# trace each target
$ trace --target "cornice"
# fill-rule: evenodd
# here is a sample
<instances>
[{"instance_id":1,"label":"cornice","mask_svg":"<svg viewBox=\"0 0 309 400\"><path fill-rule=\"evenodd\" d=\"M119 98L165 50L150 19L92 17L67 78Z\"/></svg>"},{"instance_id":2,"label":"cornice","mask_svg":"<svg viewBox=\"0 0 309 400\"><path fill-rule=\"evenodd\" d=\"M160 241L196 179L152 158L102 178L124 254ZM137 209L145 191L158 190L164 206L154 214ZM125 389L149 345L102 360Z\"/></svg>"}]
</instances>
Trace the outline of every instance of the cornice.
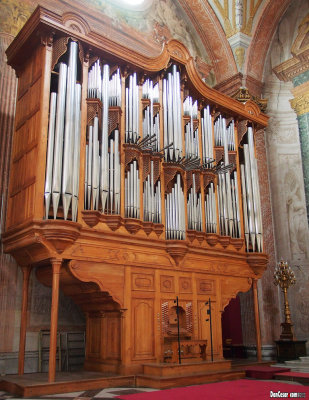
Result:
<instances>
[{"instance_id":1,"label":"cornice","mask_svg":"<svg viewBox=\"0 0 309 400\"><path fill-rule=\"evenodd\" d=\"M294 57L280 64L274 68L273 69L274 72L278 78L282 81L286 82L290 81L297 76L309 70L309 59L305 60L306 61L297 59L299 58ZM309 56L309 50L308 53L308 58Z\"/></svg>"},{"instance_id":2,"label":"cornice","mask_svg":"<svg viewBox=\"0 0 309 400\"><path fill-rule=\"evenodd\" d=\"M267 126L267 116L261 113L255 114L249 113L243 105L227 96L209 87L205 84L196 68L194 60L185 46L177 40L172 39L165 43L161 52L158 56L152 57L147 56L125 46L125 44L116 42L100 33L91 31L91 19L87 20L72 12L69 19L67 13L62 16L48 10L39 5L26 24L6 51L9 65L16 69L18 68L21 54L29 54L39 40L40 36L48 34L72 36L81 42L85 47L93 52L108 54L110 58L117 62L127 63L131 67L142 72L157 72L166 69L171 61L177 62L185 67L188 78L210 105L215 105L220 111L229 113L232 116L237 115L241 118L249 119L262 126ZM76 21L79 20L79 29L76 31Z\"/></svg>"},{"instance_id":3,"label":"cornice","mask_svg":"<svg viewBox=\"0 0 309 400\"><path fill-rule=\"evenodd\" d=\"M302 21L298 28L298 34L291 48L291 52L293 55L293 57L280 64L273 69L274 72L280 80L287 82L292 80L292 79L308 70L309 70L309 46L308 42L309 32L309 14L302 20Z\"/></svg>"}]
</instances>

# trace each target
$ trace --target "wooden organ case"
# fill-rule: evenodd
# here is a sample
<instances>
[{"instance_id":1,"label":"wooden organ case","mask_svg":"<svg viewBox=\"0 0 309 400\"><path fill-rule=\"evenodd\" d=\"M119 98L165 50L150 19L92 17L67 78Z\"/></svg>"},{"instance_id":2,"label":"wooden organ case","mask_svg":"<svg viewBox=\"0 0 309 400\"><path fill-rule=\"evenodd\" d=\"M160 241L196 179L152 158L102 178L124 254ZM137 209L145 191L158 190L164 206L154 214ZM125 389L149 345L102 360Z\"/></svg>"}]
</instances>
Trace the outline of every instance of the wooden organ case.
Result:
<instances>
[{"instance_id":1,"label":"wooden organ case","mask_svg":"<svg viewBox=\"0 0 309 400\"><path fill-rule=\"evenodd\" d=\"M55 334L57 328L58 287L77 303L86 315L86 369L119 373L139 372L145 363L170 361L176 338L175 299L179 299L181 340L207 345L203 360L210 358L210 334L206 303L211 297L214 359L222 360L221 313L231 298L241 291L248 291L253 280L260 277L267 264L267 256L263 252L262 223L254 139L256 132L266 127L267 117L250 101L244 105L208 87L196 71L194 61L184 46L176 40L167 41L159 57L149 58L90 29L91 20L87 21L72 12L60 16L39 6L7 50L9 64L15 69L19 78L10 180L8 212L4 241L5 251L11 253L22 268L26 278L31 267L36 267L36 277L43 283L52 287L50 370L55 368L53 363ZM24 347L21 327L21 354Z\"/></svg>"}]
</instances>

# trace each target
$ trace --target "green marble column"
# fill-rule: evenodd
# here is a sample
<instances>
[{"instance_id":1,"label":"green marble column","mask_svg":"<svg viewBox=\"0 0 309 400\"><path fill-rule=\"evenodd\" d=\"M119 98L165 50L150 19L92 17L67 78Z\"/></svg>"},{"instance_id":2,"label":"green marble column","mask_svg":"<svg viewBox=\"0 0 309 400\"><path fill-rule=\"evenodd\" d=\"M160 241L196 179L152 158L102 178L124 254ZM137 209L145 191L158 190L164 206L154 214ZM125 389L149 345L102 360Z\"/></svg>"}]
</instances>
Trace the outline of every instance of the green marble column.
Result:
<instances>
[{"instance_id":1,"label":"green marble column","mask_svg":"<svg viewBox=\"0 0 309 400\"><path fill-rule=\"evenodd\" d=\"M299 115L298 118L299 130L301 150L302 160L304 179L304 184L306 199L307 218L309 224L309 112L305 113L307 114Z\"/></svg>"},{"instance_id":2,"label":"green marble column","mask_svg":"<svg viewBox=\"0 0 309 400\"><path fill-rule=\"evenodd\" d=\"M293 78L293 84L295 89L293 90L294 94L300 94L290 101L293 108L296 111L298 122L300 143L301 151L305 193L306 201L307 219L309 225L309 88L308 84L309 80L309 71L307 71Z\"/></svg>"}]
</instances>

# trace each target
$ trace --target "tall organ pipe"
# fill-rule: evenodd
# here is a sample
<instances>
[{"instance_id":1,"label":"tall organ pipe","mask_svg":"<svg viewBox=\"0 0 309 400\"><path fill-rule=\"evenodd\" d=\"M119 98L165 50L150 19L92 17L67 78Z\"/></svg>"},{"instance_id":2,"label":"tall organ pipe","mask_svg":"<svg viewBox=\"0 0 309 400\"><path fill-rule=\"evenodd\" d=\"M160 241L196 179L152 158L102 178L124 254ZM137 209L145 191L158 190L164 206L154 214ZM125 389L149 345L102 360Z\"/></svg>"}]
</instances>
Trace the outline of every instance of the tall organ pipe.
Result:
<instances>
[{"instance_id":1,"label":"tall organ pipe","mask_svg":"<svg viewBox=\"0 0 309 400\"><path fill-rule=\"evenodd\" d=\"M49 124L48 137L47 160L46 165L46 169L45 192L45 218L48 219L50 204L52 188L52 184L53 162L54 151L55 129L56 108L57 94L53 92L51 93L50 102Z\"/></svg>"},{"instance_id":2,"label":"tall organ pipe","mask_svg":"<svg viewBox=\"0 0 309 400\"><path fill-rule=\"evenodd\" d=\"M176 181L172 189L171 193L166 194L165 204L166 210L166 239L170 239L181 240L185 239L185 229L184 200L184 194L182 189L181 184L180 174L177 174Z\"/></svg>"},{"instance_id":3,"label":"tall organ pipe","mask_svg":"<svg viewBox=\"0 0 309 400\"><path fill-rule=\"evenodd\" d=\"M164 111L163 109L164 122L163 120L164 128L164 148L168 145L172 145L167 152L165 150L165 157L166 161L178 161L182 156L182 131L181 124L182 120L181 113L181 103L180 80L180 75L176 65L172 65L172 70L163 81L163 103Z\"/></svg>"},{"instance_id":4,"label":"tall organ pipe","mask_svg":"<svg viewBox=\"0 0 309 400\"><path fill-rule=\"evenodd\" d=\"M74 141L74 124L76 107L75 106L75 98L76 94L75 92L77 72L77 57L78 43L71 41L69 49L68 74L67 83L66 100L65 123L64 145L63 158L62 188L62 198L64 215L64 219L67 219L69 209L72 197L73 187L73 174L72 170Z\"/></svg>"},{"instance_id":5,"label":"tall organ pipe","mask_svg":"<svg viewBox=\"0 0 309 400\"><path fill-rule=\"evenodd\" d=\"M139 175L137 166L137 162L135 160L129 165L129 169L127 172L125 179L125 203L126 217L133 218L140 218L140 207L139 200L140 202L139 189Z\"/></svg>"},{"instance_id":6,"label":"tall organ pipe","mask_svg":"<svg viewBox=\"0 0 309 400\"><path fill-rule=\"evenodd\" d=\"M99 168L100 164L99 149L99 141L98 137L99 133L99 120L96 115L93 122L93 134L91 137L93 141L92 145L90 149L92 148L92 156L90 160L92 164L90 168L90 174L92 170L92 191L91 189L92 195L92 207L94 210L98 210L99 204Z\"/></svg>"},{"instance_id":7,"label":"tall organ pipe","mask_svg":"<svg viewBox=\"0 0 309 400\"><path fill-rule=\"evenodd\" d=\"M247 196L246 180L245 175L245 168L243 164L240 165L241 169L241 175L242 191L243 207L244 227L244 231L246 246L247 251L249 251L249 220L248 215Z\"/></svg>"},{"instance_id":8,"label":"tall organ pipe","mask_svg":"<svg viewBox=\"0 0 309 400\"><path fill-rule=\"evenodd\" d=\"M207 166L211 167L211 166L210 162L213 161L214 156L213 151L213 141L212 122L209 105L207 107L203 109L203 111L201 121L202 143L203 164L210 164Z\"/></svg>"},{"instance_id":9,"label":"tall organ pipe","mask_svg":"<svg viewBox=\"0 0 309 400\"><path fill-rule=\"evenodd\" d=\"M120 167L119 146L119 131L115 129L115 155L114 160L115 164L114 169L114 175L115 181L114 185L115 195L115 213L118 214L120 213L120 188L121 182Z\"/></svg>"},{"instance_id":10,"label":"tall organ pipe","mask_svg":"<svg viewBox=\"0 0 309 400\"><path fill-rule=\"evenodd\" d=\"M262 224L261 209L259 189L258 181L257 164L254 152L254 148L253 131L251 127L248 127L248 143L244 144L243 148L244 154L244 165L241 165L243 200L245 234L247 250L250 250L250 245L251 243L253 253L255 250L259 252L263 251Z\"/></svg>"},{"instance_id":11,"label":"tall organ pipe","mask_svg":"<svg viewBox=\"0 0 309 400\"><path fill-rule=\"evenodd\" d=\"M137 83L137 74L135 73L130 75L128 81L128 87L126 87L126 141L129 143L137 143L139 136L139 87Z\"/></svg>"},{"instance_id":12,"label":"tall organ pipe","mask_svg":"<svg viewBox=\"0 0 309 400\"><path fill-rule=\"evenodd\" d=\"M103 105L102 116L102 122L101 145L101 160L100 183L100 190L101 202L103 211L105 211L108 194L108 133L108 119L109 97L109 74L110 72L109 65L105 64L103 67L102 92L102 101Z\"/></svg>"},{"instance_id":13,"label":"tall organ pipe","mask_svg":"<svg viewBox=\"0 0 309 400\"><path fill-rule=\"evenodd\" d=\"M200 192L197 196L196 189L195 174L193 174L192 177L193 183L191 188L189 194L187 202L188 222L188 228L194 230L201 231L202 227L201 215L201 196Z\"/></svg>"},{"instance_id":14,"label":"tall organ pipe","mask_svg":"<svg viewBox=\"0 0 309 400\"><path fill-rule=\"evenodd\" d=\"M67 76L67 65L61 62L59 69L58 91L57 98L56 120L55 133L54 159L53 168L52 192L52 196L54 219L56 219L60 197L61 189L62 158L63 154L63 141L64 131L65 109L66 84Z\"/></svg>"},{"instance_id":15,"label":"tall organ pipe","mask_svg":"<svg viewBox=\"0 0 309 400\"><path fill-rule=\"evenodd\" d=\"M261 207L259 189L258 179L257 166L254 149L253 132L252 127L248 127L248 138L249 152L251 172L252 186L253 197L254 207L255 220L257 245L258 251L261 252L262 250L262 226Z\"/></svg>"},{"instance_id":16,"label":"tall organ pipe","mask_svg":"<svg viewBox=\"0 0 309 400\"><path fill-rule=\"evenodd\" d=\"M252 246L253 252L255 252L256 244L256 240L255 219L253 201L252 183L251 178L251 170L249 156L249 152L248 145L244 143L244 148L245 170L246 183L247 195L247 204L248 210L249 230L250 238Z\"/></svg>"},{"instance_id":17,"label":"tall organ pipe","mask_svg":"<svg viewBox=\"0 0 309 400\"><path fill-rule=\"evenodd\" d=\"M87 168L87 208L90 209L91 207L91 201L93 182L92 178L93 170L93 161L92 163L93 155L93 149L92 151L93 145L93 126L89 126L88 129L88 138L89 142L88 147Z\"/></svg>"},{"instance_id":18,"label":"tall organ pipe","mask_svg":"<svg viewBox=\"0 0 309 400\"><path fill-rule=\"evenodd\" d=\"M214 186L213 182L211 182L208 188L208 192L205 197L205 208L206 228L206 232L209 233L216 233L217 229L217 215L215 197Z\"/></svg>"},{"instance_id":19,"label":"tall organ pipe","mask_svg":"<svg viewBox=\"0 0 309 400\"><path fill-rule=\"evenodd\" d=\"M73 182L72 203L72 221L77 221L77 217L79 186L80 157L80 113L81 91L81 85L76 83L75 90L75 116L74 125L75 125L74 129L75 135L74 139L73 160Z\"/></svg>"}]
</instances>

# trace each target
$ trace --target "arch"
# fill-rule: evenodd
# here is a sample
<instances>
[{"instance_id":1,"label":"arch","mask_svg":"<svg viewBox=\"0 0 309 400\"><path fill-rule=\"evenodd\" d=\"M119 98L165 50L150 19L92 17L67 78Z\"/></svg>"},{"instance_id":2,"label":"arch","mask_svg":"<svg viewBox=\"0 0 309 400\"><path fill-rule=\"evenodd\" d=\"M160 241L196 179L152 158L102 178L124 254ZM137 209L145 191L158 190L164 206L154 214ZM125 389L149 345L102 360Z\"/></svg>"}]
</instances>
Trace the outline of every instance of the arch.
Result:
<instances>
[{"instance_id":1,"label":"arch","mask_svg":"<svg viewBox=\"0 0 309 400\"><path fill-rule=\"evenodd\" d=\"M84 35L87 35L90 31L90 27L86 21L78 15L74 13L70 12L68 12L63 14L62 19L64 25Z\"/></svg>"},{"instance_id":2,"label":"arch","mask_svg":"<svg viewBox=\"0 0 309 400\"><path fill-rule=\"evenodd\" d=\"M201 7L201 3L197 0L179 0L179 3L187 14L200 37L202 42L204 45L207 53L211 60L217 84L224 81L232 76L236 75L238 71L232 50L220 22L208 2L203 2L203 7Z\"/></svg>"},{"instance_id":3,"label":"arch","mask_svg":"<svg viewBox=\"0 0 309 400\"><path fill-rule=\"evenodd\" d=\"M279 22L292 0L269 0L263 9L262 14L255 28L252 40L247 52L244 67L244 76L252 78L261 83L263 76L263 72L266 56L273 36Z\"/></svg>"}]
</instances>

